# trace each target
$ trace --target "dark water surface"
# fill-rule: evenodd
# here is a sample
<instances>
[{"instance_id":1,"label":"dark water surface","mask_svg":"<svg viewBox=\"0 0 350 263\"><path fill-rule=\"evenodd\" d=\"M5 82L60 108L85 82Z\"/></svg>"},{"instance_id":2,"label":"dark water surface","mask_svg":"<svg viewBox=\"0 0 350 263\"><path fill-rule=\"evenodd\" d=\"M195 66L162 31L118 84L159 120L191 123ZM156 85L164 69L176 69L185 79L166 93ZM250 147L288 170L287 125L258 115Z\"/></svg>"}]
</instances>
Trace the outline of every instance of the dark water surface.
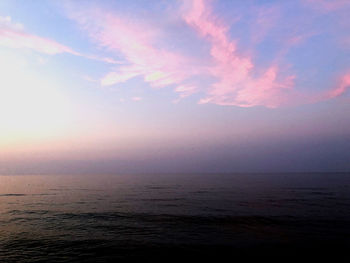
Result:
<instances>
[{"instance_id":1,"label":"dark water surface","mask_svg":"<svg viewBox=\"0 0 350 263\"><path fill-rule=\"evenodd\" d=\"M53 176L0 176L0 262L112 262L132 260L159 260L163 262L190 259L256 258L269 257L284 261L306 255L311 258L324 257L350 262L350 174L271 174L177 175Z\"/></svg>"}]
</instances>

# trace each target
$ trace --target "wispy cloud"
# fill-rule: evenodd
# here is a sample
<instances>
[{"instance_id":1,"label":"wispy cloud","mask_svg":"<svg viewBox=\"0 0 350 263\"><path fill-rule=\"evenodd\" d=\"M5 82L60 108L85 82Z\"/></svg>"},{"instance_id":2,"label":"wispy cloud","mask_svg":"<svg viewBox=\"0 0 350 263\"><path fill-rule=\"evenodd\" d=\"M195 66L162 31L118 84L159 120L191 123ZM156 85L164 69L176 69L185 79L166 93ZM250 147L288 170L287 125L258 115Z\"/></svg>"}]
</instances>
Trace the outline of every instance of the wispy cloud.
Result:
<instances>
[{"instance_id":1,"label":"wispy cloud","mask_svg":"<svg viewBox=\"0 0 350 263\"><path fill-rule=\"evenodd\" d=\"M53 55L61 53L70 53L74 55L80 55L79 53L66 46L56 42L56 41L46 38L41 37L31 34L25 32L22 24L12 22L11 17L0 17L0 45L12 48L26 48L34 50L38 52Z\"/></svg>"},{"instance_id":2,"label":"wispy cloud","mask_svg":"<svg viewBox=\"0 0 350 263\"><path fill-rule=\"evenodd\" d=\"M136 101L141 101L142 99L142 97L132 97L132 100L138 102Z\"/></svg>"},{"instance_id":3,"label":"wispy cloud","mask_svg":"<svg viewBox=\"0 0 350 263\"><path fill-rule=\"evenodd\" d=\"M155 46L158 37L152 28L133 22L127 20L115 15L94 9L95 10L81 10L71 15L89 34L99 45L108 49L119 55L120 54L124 57L126 65L121 66L106 74L101 80L102 86L112 85L126 81L137 76L142 76L144 80L154 87L163 87L174 84L179 84L194 73L192 68L187 66L189 62L188 58L179 54ZM86 17L93 17L87 21Z\"/></svg>"},{"instance_id":4,"label":"wispy cloud","mask_svg":"<svg viewBox=\"0 0 350 263\"><path fill-rule=\"evenodd\" d=\"M180 16L182 20L176 23L185 23L186 30L192 29L192 34L196 33L199 40L205 45L209 46L208 54L204 57L197 54L189 55L181 50L187 47L182 47L176 51L165 44L170 42L163 38L167 37L156 24L129 18L117 13L85 6L70 10L69 16L77 22L99 46L113 53L118 58L122 57L124 61L107 72L100 80L102 87L125 82L139 76L153 88L172 87L181 99L199 92L203 96L198 102L202 104L209 103L220 105L233 105L243 107L250 107L259 105L273 108L285 105L314 102L317 98L321 99L323 92L316 95L300 94L294 80L298 79L295 73L289 71L290 65L283 65L278 56L285 56L287 52L282 51L301 44L315 32L287 32L279 43L284 43L285 47L280 47L281 52L277 52L276 58L271 57L270 62L263 65L256 63L255 50L243 49L239 38L232 38L228 24L216 16L210 5L211 1L199 0L194 0L186 3L187 9ZM271 29L277 26L278 21L283 16L279 7L270 6L259 11L259 15L255 25L259 25L258 29L250 25L254 35L250 37L254 46L263 40ZM340 0L333 4L324 0L310 0L308 4L320 3L324 8L335 9L345 3ZM204 83L200 78L211 80Z\"/></svg>"},{"instance_id":5,"label":"wispy cloud","mask_svg":"<svg viewBox=\"0 0 350 263\"><path fill-rule=\"evenodd\" d=\"M342 77L339 82L338 86L332 90L328 93L328 97L331 98L337 97L343 95L349 88L350 90L350 72L342 76Z\"/></svg>"},{"instance_id":6,"label":"wispy cloud","mask_svg":"<svg viewBox=\"0 0 350 263\"><path fill-rule=\"evenodd\" d=\"M345 7L350 7L350 2L347 0L306 0L305 3L309 5L311 7L317 10L319 10L323 12L330 12L335 11L341 9Z\"/></svg>"},{"instance_id":7,"label":"wispy cloud","mask_svg":"<svg viewBox=\"0 0 350 263\"><path fill-rule=\"evenodd\" d=\"M8 17L0 17L0 46L4 46L9 48L20 49L29 49L41 53L48 55L54 55L64 53L68 53L73 55L78 56L84 57L88 59L96 60L111 64L120 64L120 62L114 59L106 57L101 57L94 55L89 55L80 53L65 45L61 44L54 40L48 38L42 37L26 32L23 25L12 21L11 17L7 16Z\"/></svg>"},{"instance_id":8,"label":"wispy cloud","mask_svg":"<svg viewBox=\"0 0 350 263\"><path fill-rule=\"evenodd\" d=\"M175 92L179 93L180 94L180 98L184 98L193 94L197 92L198 88L196 86L190 85L181 85L175 88Z\"/></svg>"},{"instance_id":9,"label":"wispy cloud","mask_svg":"<svg viewBox=\"0 0 350 263\"><path fill-rule=\"evenodd\" d=\"M267 69L258 77L254 77L254 64L251 57L242 55L238 52L236 42L231 40L228 35L228 28L214 16L204 0L195 0L193 4L191 11L184 16L186 22L197 30L199 34L210 42L211 46L210 52L214 62L209 73L219 80L209 89L208 96L199 102L206 103L210 102L221 105L233 105L246 107L258 105L262 105L270 107L276 107L283 103L284 93L293 87L293 82L294 76L280 77L278 65L273 65Z\"/></svg>"},{"instance_id":10,"label":"wispy cloud","mask_svg":"<svg viewBox=\"0 0 350 263\"><path fill-rule=\"evenodd\" d=\"M254 24L251 37L253 41L253 42L257 43L261 41L268 35L269 31L277 25L280 18L281 17L281 13L278 7L272 6L268 7L266 7L256 10L256 19L254 22Z\"/></svg>"}]
</instances>

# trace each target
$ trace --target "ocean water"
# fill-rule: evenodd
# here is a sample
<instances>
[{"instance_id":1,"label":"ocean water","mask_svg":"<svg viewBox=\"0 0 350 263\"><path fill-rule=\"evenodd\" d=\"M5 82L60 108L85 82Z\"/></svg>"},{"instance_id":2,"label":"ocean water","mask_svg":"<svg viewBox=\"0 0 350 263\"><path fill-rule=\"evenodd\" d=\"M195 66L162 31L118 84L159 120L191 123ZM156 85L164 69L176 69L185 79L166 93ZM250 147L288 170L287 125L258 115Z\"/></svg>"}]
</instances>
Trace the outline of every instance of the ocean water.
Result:
<instances>
[{"instance_id":1,"label":"ocean water","mask_svg":"<svg viewBox=\"0 0 350 263\"><path fill-rule=\"evenodd\" d=\"M331 174L322 173L282 174L259 174L135 175L97 175L93 176L71 175L46 175L0 176L0 262L119 262L135 260L142 261L180 261L184 259L241 259L269 257L284 261L307 255L311 258L324 257L350 262L350 174L341 173Z\"/></svg>"}]
</instances>

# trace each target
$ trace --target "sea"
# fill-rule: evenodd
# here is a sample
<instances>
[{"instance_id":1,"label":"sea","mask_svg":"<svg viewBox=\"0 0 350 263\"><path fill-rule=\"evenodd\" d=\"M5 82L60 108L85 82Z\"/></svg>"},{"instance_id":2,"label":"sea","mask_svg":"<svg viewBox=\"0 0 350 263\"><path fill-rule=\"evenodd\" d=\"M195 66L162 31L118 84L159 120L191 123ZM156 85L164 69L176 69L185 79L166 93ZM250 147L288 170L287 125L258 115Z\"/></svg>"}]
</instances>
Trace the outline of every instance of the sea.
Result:
<instances>
[{"instance_id":1,"label":"sea","mask_svg":"<svg viewBox=\"0 0 350 263\"><path fill-rule=\"evenodd\" d=\"M0 262L177 262L186 261L243 262L249 259L259 260L268 259L280 262L303 260L328 259L332 262L350 262L350 173L254 173L250 174L184 174L92 175L0 175Z\"/></svg>"}]
</instances>

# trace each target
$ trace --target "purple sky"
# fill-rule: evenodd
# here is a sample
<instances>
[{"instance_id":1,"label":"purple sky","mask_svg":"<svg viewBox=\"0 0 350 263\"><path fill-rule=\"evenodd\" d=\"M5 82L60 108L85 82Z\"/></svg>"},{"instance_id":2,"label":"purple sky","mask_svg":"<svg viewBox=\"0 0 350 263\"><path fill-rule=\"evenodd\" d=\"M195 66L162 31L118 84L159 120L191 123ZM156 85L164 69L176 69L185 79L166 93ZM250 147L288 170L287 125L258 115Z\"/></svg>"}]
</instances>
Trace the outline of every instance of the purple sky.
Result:
<instances>
[{"instance_id":1,"label":"purple sky","mask_svg":"<svg viewBox=\"0 0 350 263\"><path fill-rule=\"evenodd\" d=\"M244 1L179 1L44 1L2 0L0 6L0 173L60 173L179 172L320 171L350 171L350 20L350 0Z\"/></svg>"}]
</instances>

